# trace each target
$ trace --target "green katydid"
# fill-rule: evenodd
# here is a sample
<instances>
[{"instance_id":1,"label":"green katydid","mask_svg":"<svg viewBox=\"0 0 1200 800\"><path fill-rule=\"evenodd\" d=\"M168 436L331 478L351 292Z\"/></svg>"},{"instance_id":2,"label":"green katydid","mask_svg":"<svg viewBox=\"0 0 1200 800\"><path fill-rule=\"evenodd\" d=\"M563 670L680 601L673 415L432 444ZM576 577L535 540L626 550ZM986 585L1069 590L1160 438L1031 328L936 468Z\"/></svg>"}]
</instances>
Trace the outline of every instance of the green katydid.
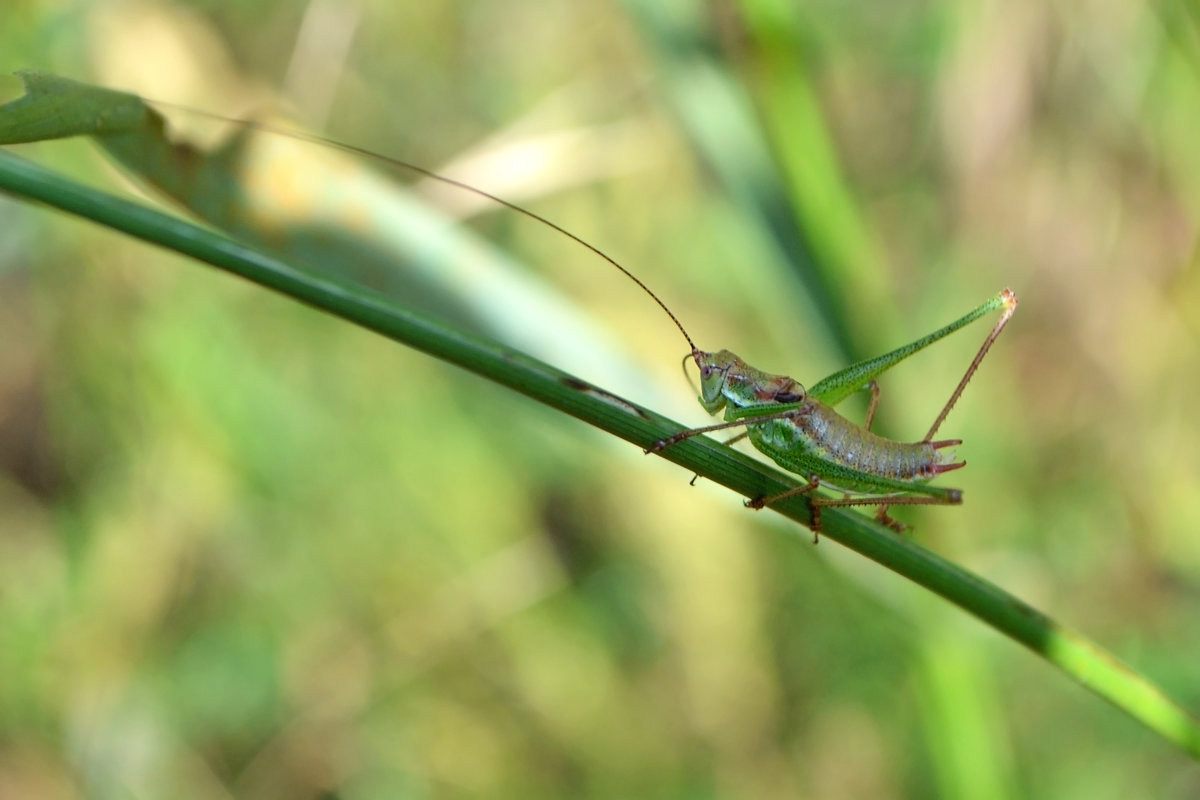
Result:
<instances>
[{"instance_id":1,"label":"green katydid","mask_svg":"<svg viewBox=\"0 0 1200 800\"><path fill-rule=\"evenodd\" d=\"M725 423L689 430L658 442L646 452L658 452L689 437L726 428L745 427L743 435L759 450L785 468L807 479L805 484L774 496L752 498L746 505L757 509L826 486L846 492L840 499L814 495L811 501L814 539L819 532L822 507L878 506L877 520L897 530L903 529L885 513L890 505L953 505L961 503L961 490L928 485L936 475L966 466L964 461L951 461L940 451L962 443L960 439L933 441L935 434L1017 307L1017 297L1007 288L962 317L928 335L881 356L856 363L816 383L808 391L791 377L766 373L751 366L730 351L707 352L699 350L673 314L672 319L688 341L701 376L701 403L710 414L725 410ZM923 440L909 444L887 439L869 431L880 393L874 378L909 356L993 311L1003 311ZM835 411L833 406L852 393L867 388L872 394L864 425L858 426Z\"/></svg>"}]
</instances>

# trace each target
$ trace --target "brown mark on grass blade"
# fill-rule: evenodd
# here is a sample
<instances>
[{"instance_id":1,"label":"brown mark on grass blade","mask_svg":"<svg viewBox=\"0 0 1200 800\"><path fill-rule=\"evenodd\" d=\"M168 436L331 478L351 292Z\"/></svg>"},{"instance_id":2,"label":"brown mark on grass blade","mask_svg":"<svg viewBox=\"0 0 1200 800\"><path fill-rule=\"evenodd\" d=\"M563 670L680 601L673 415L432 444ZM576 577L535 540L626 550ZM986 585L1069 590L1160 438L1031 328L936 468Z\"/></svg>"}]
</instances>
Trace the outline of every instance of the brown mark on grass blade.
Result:
<instances>
[{"instance_id":1,"label":"brown mark on grass blade","mask_svg":"<svg viewBox=\"0 0 1200 800\"><path fill-rule=\"evenodd\" d=\"M561 382L570 389L584 393L632 415L646 419L647 415L640 409L619 397L579 379L570 376L561 378Z\"/></svg>"}]
</instances>

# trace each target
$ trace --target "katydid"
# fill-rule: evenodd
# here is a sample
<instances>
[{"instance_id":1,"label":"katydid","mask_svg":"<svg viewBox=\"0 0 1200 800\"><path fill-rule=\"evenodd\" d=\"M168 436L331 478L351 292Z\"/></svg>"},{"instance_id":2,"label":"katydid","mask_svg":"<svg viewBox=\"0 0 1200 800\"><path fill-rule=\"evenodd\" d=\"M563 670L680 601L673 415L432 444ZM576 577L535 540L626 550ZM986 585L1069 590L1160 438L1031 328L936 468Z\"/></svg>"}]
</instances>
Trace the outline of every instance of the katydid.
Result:
<instances>
[{"instance_id":1,"label":"katydid","mask_svg":"<svg viewBox=\"0 0 1200 800\"><path fill-rule=\"evenodd\" d=\"M795 379L758 370L728 350L712 352L700 350L675 314L643 281L607 253L545 217L491 193L408 162L310 134L252 122L236 121L258 130L292 136L373 158L481 196L545 225L585 247L629 278L661 308L682 334L701 375L701 404L711 415L724 411L724 422L683 432L654 443L646 452L659 452L684 440L705 433L734 428L745 429L733 441L747 437L753 446L784 468L803 477L806 483L777 495L752 497L745 505L757 509L809 492L814 538L821 528L821 509L831 507L878 506L877 520L900 532L904 528L886 514L891 505L955 505L961 503L961 490L928 485L939 474L966 466L964 461L955 461L945 450L961 443L958 439L934 440L935 434L1017 307L1017 297L1007 288L959 319L934 332L883 355L854 364L822 380L807 390ZM870 429L880 394L875 378L913 354L995 310L1002 313L924 438L914 443L894 441L872 433ZM852 393L866 389L872 393L864 425L857 425L832 408ZM823 487L840 492L842 497L825 497L814 492Z\"/></svg>"},{"instance_id":2,"label":"katydid","mask_svg":"<svg viewBox=\"0 0 1200 800\"><path fill-rule=\"evenodd\" d=\"M957 439L933 441L935 434L1017 307L1017 297L1007 288L961 318L928 335L881 356L856 363L818 382L808 391L791 377L766 373L751 366L730 351L707 352L697 349L679 321L671 315L690 346L701 376L701 404L713 415L724 409L725 423L689 430L655 443L647 452L658 452L680 441L707 432L742 426L754 446L781 466L806 478L806 484L773 496L753 498L746 503L755 510L823 486L844 491L843 498L811 497L813 540L820 531L820 510L827 507L878 506L877 520L899 531L904 528L886 514L890 505L953 505L961 503L961 490L927 485L939 474L966 466L964 461L953 461L940 451L962 443ZM880 393L874 378L913 354L996 309L1002 313L924 438L916 443L905 443L887 439L869 431ZM859 426L837 413L832 407L853 392L868 388L872 394L864 425Z\"/></svg>"}]
</instances>

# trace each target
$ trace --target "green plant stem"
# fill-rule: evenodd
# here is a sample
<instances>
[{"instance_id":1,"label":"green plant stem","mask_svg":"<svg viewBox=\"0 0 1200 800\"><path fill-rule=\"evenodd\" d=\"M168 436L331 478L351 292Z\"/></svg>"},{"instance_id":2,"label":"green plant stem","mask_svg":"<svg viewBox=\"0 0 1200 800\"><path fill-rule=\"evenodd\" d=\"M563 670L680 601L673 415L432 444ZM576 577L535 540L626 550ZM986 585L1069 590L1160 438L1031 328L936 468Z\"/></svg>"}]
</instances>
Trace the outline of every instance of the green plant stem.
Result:
<instances>
[{"instance_id":1,"label":"green plant stem","mask_svg":"<svg viewBox=\"0 0 1200 800\"><path fill-rule=\"evenodd\" d=\"M682 429L677 423L614 396L510 348L443 327L369 291L302 272L266 254L184 220L87 187L0 150L0 190L56 208L207 263L492 380L643 448ZM1200 725L1148 681L1085 638L1054 623L1049 617L990 583L852 511L829 508L822 513L822 534L927 588L1047 659L1055 666L1186 752L1200 758ZM747 497L780 492L797 484L791 477L712 440L696 436L665 450L661 456ZM771 509L802 525L810 523L809 502L800 496Z\"/></svg>"}]
</instances>

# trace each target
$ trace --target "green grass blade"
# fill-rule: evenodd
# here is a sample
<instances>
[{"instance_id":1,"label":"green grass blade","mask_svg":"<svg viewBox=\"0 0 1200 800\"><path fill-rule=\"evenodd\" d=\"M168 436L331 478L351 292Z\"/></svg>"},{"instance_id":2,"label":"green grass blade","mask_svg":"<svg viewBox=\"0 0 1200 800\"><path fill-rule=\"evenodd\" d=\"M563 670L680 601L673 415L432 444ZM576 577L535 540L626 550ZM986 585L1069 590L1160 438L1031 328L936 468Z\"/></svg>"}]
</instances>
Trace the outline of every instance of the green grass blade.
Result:
<instances>
[{"instance_id":1,"label":"green grass blade","mask_svg":"<svg viewBox=\"0 0 1200 800\"><path fill-rule=\"evenodd\" d=\"M771 266L762 268L776 289L764 294L763 303L771 303L770 294L789 301L763 311L766 316L799 315L812 321L811 329L827 331L844 361L864 351L859 334L847 323L839 293L826 271L816 264L823 256L816 250L811 231L799 225L770 146L759 125L754 101L705 37L701 7L644 0L624 0L627 7L657 59L667 97L698 158L711 171L747 226L754 228L774 256Z\"/></svg>"},{"instance_id":2,"label":"green grass blade","mask_svg":"<svg viewBox=\"0 0 1200 800\"><path fill-rule=\"evenodd\" d=\"M636 406L514 350L444 326L402 308L382 295L328 278L313 275L221 235L163 213L86 187L7 153L0 153L0 190L88 219L139 239L185 254L502 384L641 447L681 429L679 425L655 413ZM1200 758L1200 725L1147 680L1086 639L994 585L853 512L830 509L823 513L823 534L932 591L1045 658L1061 670L1189 754ZM694 438L666 450L663 457L747 497L781 491L796 484L790 477L714 441ZM808 502L796 497L773 510L805 526L810 520Z\"/></svg>"},{"instance_id":3,"label":"green grass blade","mask_svg":"<svg viewBox=\"0 0 1200 800\"><path fill-rule=\"evenodd\" d=\"M896 287L887 282L887 261L874 240L854 192L844 174L834 133L830 130L812 76L817 60L803 6L775 0L741 0L739 4L749 41L748 45L757 55L757 63L740 74L754 98L756 112L786 189L796 228L806 231L817 257L811 263L829 287L843 317L853 317L858 308L870 308L883 313L892 306ZM876 318L876 327L886 329L895 321Z\"/></svg>"}]
</instances>

